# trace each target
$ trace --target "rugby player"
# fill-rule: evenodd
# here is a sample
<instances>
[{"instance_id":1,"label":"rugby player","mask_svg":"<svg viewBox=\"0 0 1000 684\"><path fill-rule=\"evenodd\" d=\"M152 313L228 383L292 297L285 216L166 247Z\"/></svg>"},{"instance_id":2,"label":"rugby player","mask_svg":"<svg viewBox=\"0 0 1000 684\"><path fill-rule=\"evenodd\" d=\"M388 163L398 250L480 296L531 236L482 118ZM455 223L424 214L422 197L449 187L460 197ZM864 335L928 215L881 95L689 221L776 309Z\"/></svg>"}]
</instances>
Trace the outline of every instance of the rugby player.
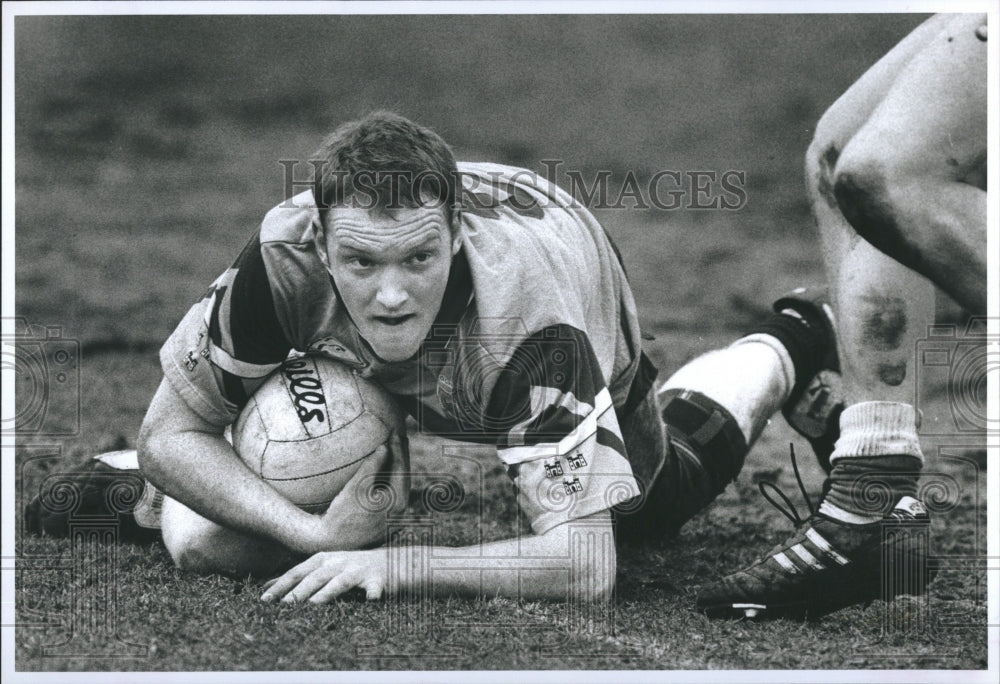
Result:
<instances>
[{"instance_id":1,"label":"rugby player","mask_svg":"<svg viewBox=\"0 0 1000 684\"><path fill-rule=\"evenodd\" d=\"M934 283L973 313L986 313L986 15L936 15L922 24L873 66L835 102L819 121L806 160L807 183L835 302L842 381L839 390L829 382L812 386L819 420L801 423L830 473L819 508L790 537L751 566L701 590L698 605L711 615L773 617L795 613L819 614L847 600L879 597L880 565L842 564L815 542L820 537L835 544L846 561L879 545L880 523L887 515L926 520L926 513L915 497L923 458L918 436L920 413L914 409L916 344L934 321ZM899 549L899 554L920 554L917 549ZM871 496L880 487L888 496Z\"/></svg>"},{"instance_id":2,"label":"rugby player","mask_svg":"<svg viewBox=\"0 0 1000 684\"><path fill-rule=\"evenodd\" d=\"M805 391L836 348L822 298L808 291L779 300L773 315L731 346L696 358L656 388L655 370L643 353L635 303L616 249L594 217L569 195L531 172L493 164L456 163L447 144L435 133L394 114L381 112L339 127L320 149L314 186L273 209L236 260L183 319L160 352L164 378L152 401L138 440L141 474L168 495L162 510L162 538L178 566L200 572L283 573L264 590L263 600L324 602L356 587L374 599L388 592L607 599L615 583L617 543L671 536L736 478L748 450L774 412L811 400ZM249 396L291 351L327 354L379 383L429 432L494 445L518 491L518 502L533 534L467 548L413 548L447 567L435 569L433 583L416 559L390 572L385 544L385 515L358 505L358 483L349 484L322 515L303 512L250 472L222 436ZM370 468L397 471L407 466L403 435ZM55 529L61 523L35 505L36 528Z\"/></svg>"}]
</instances>

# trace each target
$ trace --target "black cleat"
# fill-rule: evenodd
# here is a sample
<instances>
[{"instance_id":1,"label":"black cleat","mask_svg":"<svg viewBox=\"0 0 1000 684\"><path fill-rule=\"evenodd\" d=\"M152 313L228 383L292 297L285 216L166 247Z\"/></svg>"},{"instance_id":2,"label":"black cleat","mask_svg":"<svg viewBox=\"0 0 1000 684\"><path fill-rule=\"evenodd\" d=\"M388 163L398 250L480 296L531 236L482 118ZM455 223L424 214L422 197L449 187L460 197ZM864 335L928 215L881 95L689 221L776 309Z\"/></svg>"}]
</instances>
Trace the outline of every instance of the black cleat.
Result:
<instances>
[{"instance_id":1,"label":"black cleat","mask_svg":"<svg viewBox=\"0 0 1000 684\"><path fill-rule=\"evenodd\" d=\"M791 514L769 496L761 482L761 492L796 524L795 532L766 555L748 567L700 589L697 601L698 610L713 618L816 618L844 607L877 599L889 601L898 595L922 595L937 572L928 564L929 516L921 501L908 496L901 497L890 512L879 521L860 525L847 524L815 511L803 522L791 508ZM789 506L788 497L776 490Z\"/></svg>"},{"instance_id":2,"label":"black cleat","mask_svg":"<svg viewBox=\"0 0 1000 684\"><path fill-rule=\"evenodd\" d=\"M118 540L143 544L160 539L160 530L139 524L136 520L135 511L137 504L157 492L134 470L123 470L112 467L96 459L89 459L85 462L62 472L51 474L41 482L38 492L24 508L24 532L55 537L69 537L73 524L86 525L88 521L118 520Z\"/></svg>"},{"instance_id":3,"label":"black cleat","mask_svg":"<svg viewBox=\"0 0 1000 684\"><path fill-rule=\"evenodd\" d=\"M775 301L772 308L778 313L793 311L809 326L818 326L828 344L818 372L811 378L797 379L796 385L782 409L782 413L789 425L809 441L821 466L827 474L831 471L830 458L839 434L839 419L844 406L837 346L835 317L829 301L828 287L800 287Z\"/></svg>"}]
</instances>

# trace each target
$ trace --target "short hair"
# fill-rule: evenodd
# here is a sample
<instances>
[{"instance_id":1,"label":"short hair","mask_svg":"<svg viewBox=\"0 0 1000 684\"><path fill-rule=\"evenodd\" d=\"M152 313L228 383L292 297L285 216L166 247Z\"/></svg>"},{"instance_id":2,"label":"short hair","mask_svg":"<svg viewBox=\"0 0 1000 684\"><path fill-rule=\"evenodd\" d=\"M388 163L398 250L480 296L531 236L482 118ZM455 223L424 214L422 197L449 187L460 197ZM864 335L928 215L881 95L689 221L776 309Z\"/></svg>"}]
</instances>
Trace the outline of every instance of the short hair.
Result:
<instances>
[{"instance_id":1,"label":"short hair","mask_svg":"<svg viewBox=\"0 0 1000 684\"><path fill-rule=\"evenodd\" d=\"M358 119L340 125L327 137L315 156L313 182L314 199L324 221L329 208L340 206L358 206L368 209L390 210L405 207L444 206L451 231L455 226L457 187L460 182L456 161L450 147L437 133L394 112L379 110Z\"/></svg>"}]
</instances>

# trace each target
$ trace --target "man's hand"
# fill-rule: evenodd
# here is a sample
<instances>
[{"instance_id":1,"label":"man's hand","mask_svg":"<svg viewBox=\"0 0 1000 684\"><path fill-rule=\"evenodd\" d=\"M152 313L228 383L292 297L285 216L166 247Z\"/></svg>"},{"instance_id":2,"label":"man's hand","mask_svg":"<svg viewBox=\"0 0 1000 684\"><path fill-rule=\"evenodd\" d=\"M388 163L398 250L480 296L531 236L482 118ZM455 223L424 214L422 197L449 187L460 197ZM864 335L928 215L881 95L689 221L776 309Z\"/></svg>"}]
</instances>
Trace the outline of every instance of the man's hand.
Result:
<instances>
[{"instance_id":1,"label":"man's hand","mask_svg":"<svg viewBox=\"0 0 1000 684\"><path fill-rule=\"evenodd\" d=\"M387 552L385 548L363 551L335 551L318 553L288 571L283 575L265 584L265 591L261 598L264 602L279 601L289 603L309 602L314 603L326 603L354 588L365 589L367 600L379 600L386 590L387 574Z\"/></svg>"},{"instance_id":2,"label":"man's hand","mask_svg":"<svg viewBox=\"0 0 1000 684\"><path fill-rule=\"evenodd\" d=\"M410 484L408 445L405 436L394 433L390 440L367 458L324 513L316 515L311 535L315 541L311 552L356 550L385 544L389 516L401 514L407 506Z\"/></svg>"}]
</instances>

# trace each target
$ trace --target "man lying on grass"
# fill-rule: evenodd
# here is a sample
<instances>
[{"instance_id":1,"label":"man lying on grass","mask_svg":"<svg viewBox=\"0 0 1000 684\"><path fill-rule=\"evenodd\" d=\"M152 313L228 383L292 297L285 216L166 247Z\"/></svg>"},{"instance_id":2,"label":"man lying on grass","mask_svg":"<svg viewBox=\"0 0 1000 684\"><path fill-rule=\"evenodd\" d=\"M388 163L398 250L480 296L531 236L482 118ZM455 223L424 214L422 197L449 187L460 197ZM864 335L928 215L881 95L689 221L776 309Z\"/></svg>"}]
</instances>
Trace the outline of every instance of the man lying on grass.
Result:
<instances>
[{"instance_id":1,"label":"man lying on grass","mask_svg":"<svg viewBox=\"0 0 1000 684\"><path fill-rule=\"evenodd\" d=\"M263 600L324 602L357 587L373 599L394 592L601 600L609 598L616 579L616 543L668 537L716 497L739 472L747 452L773 413L783 408L794 418L801 401L829 416L834 404L819 406L807 389L819 372L836 366L835 340L821 292L801 291L777 301L772 317L730 347L696 358L657 388L654 369L642 352L636 306L616 249L594 217L572 197L528 171L493 164L456 162L447 144L435 133L392 113L377 113L339 127L320 148L313 188L274 208L229 269L192 308L160 351L164 378L149 408L138 443L140 473L169 497L163 506L162 537L178 566L201 572L280 574L263 592ZM419 561L389 572L382 521L343 493L322 514L307 513L251 473L222 435L250 395L292 350L330 355L385 387L426 431L494 445L513 482L533 534L468 548L413 549L439 562L431 582ZM809 540L811 564L825 569L805 594L795 588L798 609L820 612L868 598L882 586L877 571L858 579L852 571L881 556L880 532L865 528L860 544L846 550L823 538ZM60 526L34 503L35 528ZM849 577L851 590L832 605L828 587L843 585ZM382 466L397 466L390 449ZM567 488L557 472L573 473ZM789 558L794 570L808 561Z\"/></svg>"}]
</instances>

